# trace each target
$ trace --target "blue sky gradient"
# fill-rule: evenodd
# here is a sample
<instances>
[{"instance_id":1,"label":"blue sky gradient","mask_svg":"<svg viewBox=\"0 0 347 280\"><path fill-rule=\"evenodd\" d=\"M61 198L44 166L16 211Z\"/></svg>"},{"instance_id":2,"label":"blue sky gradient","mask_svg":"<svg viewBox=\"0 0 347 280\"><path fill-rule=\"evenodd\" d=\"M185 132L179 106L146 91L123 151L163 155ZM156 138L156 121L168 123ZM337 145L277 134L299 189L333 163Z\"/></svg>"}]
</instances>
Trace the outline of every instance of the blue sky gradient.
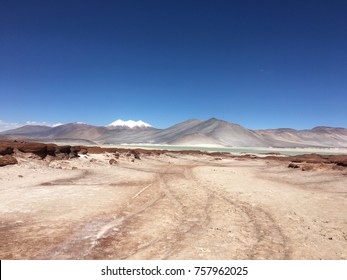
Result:
<instances>
[{"instance_id":1,"label":"blue sky gradient","mask_svg":"<svg viewBox=\"0 0 347 280\"><path fill-rule=\"evenodd\" d=\"M300 129L321 125L347 127L347 1L296 0L286 1L265 0L261 1L189 1L136 0L120 1L33 1L12 1L0 2L0 94L1 98L0 123L23 123L30 121L57 123L80 121L96 125L106 125L117 119L141 119L161 129L190 118L203 119L214 117L240 124L250 129L285 127Z\"/></svg>"}]
</instances>

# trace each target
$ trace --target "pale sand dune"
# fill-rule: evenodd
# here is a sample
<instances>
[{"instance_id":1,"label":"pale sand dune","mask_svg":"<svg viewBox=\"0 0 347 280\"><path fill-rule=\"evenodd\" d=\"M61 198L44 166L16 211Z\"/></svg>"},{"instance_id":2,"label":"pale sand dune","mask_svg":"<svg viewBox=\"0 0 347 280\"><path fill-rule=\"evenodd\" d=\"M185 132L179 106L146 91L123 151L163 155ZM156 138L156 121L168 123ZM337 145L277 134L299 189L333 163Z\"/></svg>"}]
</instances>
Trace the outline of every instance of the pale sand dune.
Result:
<instances>
[{"instance_id":1,"label":"pale sand dune","mask_svg":"<svg viewBox=\"0 0 347 280\"><path fill-rule=\"evenodd\" d=\"M274 161L226 158L221 160L205 155L185 155L169 153L158 156L145 156L134 162L123 154L116 165L110 165L111 154L88 155L66 161L19 160L21 165L0 167L0 259L347 259L347 217L346 213L347 197L347 171L303 171L287 168L287 164Z\"/></svg>"}]
</instances>

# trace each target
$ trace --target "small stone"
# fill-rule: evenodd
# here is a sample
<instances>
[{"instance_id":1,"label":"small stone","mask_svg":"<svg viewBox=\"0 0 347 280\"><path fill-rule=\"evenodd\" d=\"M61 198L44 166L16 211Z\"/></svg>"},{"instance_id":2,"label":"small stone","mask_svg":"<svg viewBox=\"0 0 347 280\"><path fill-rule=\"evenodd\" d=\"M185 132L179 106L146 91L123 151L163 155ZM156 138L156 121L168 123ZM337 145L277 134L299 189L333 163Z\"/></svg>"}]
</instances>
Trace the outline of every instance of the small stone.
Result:
<instances>
[{"instance_id":1,"label":"small stone","mask_svg":"<svg viewBox=\"0 0 347 280\"><path fill-rule=\"evenodd\" d=\"M110 165L113 165L118 164L117 160L113 159L110 159L109 162Z\"/></svg>"},{"instance_id":2,"label":"small stone","mask_svg":"<svg viewBox=\"0 0 347 280\"><path fill-rule=\"evenodd\" d=\"M299 168L300 166L296 164L292 163L291 162L288 166L288 168Z\"/></svg>"}]
</instances>

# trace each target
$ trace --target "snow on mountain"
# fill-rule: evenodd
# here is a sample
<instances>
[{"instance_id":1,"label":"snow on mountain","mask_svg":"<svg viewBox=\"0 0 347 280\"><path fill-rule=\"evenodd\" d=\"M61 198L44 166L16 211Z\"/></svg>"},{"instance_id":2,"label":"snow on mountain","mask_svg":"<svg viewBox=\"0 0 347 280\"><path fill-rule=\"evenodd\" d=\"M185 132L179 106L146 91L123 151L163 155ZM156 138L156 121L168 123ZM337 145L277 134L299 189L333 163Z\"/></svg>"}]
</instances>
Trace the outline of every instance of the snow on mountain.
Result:
<instances>
[{"instance_id":1,"label":"snow on mountain","mask_svg":"<svg viewBox=\"0 0 347 280\"><path fill-rule=\"evenodd\" d=\"M118 119L107 126L122 127L134 128L138 127L143 128L149 127L153 127L150 124L146 123L141 120L137 121L129 120L128 121L124 121L120 119Z\"/></svg>"}]
</instances>

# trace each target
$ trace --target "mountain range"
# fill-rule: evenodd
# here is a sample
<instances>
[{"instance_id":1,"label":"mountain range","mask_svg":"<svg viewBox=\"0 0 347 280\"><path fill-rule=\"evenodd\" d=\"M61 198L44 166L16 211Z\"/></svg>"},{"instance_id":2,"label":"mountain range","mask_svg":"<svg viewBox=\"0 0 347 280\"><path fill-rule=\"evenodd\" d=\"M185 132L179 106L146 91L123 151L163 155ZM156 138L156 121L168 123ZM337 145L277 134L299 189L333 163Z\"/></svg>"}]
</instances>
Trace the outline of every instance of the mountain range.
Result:
<instances>
[{"instance_id":1,"label":"mountain range","mask_svg":"<svg viewBox=\"0 0 347 280\"><path fill-rule=\"evenodd\" d=\"M188 146L193 145L199 146L210 145L215 145L229 147L347 147L347 129L333 127L319 126L312 129L298 130L286 128L259 130L250 130L240 125L213 118L204 121L193 119L177 124L165 129L157 129L146 123L141 121L126 121L118 120L107 126L95 126L83 123L69 123L53 127L38 125L28 125L18 128L1 132L0 137L10 139L22 139L49 142L71 142L85 144L157 144L180 145Z\"/></svg>"}]
</instances>

